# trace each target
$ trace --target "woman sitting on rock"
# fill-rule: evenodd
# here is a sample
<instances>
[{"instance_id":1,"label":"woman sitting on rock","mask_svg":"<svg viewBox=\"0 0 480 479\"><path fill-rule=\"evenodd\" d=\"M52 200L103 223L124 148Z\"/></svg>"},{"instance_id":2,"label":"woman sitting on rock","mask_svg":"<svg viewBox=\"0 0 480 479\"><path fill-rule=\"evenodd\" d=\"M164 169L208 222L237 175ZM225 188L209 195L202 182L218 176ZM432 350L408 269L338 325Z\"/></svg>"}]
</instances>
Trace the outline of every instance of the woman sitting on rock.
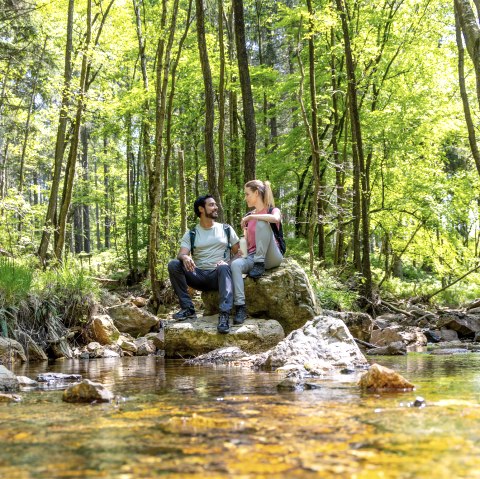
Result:
<instances>
[{"instance_id":1,"label":"woman sitting on rock","mask_svg":"<svg viewBox=\"0 0 480 479\"><path fill-rule=\"evenodd\" d=\"M235 259L231 265L232 276L234 288L234 303L236 307L234 324L242 324L247 316L245 300L244 284L242 274L247 273L250 278L258 278L263 275L266 269L277 267L281 264L283 257L281 250L271 227L272 222L279 227L281 222L281 211L275 207L273 195L269 181L251 180L244 185L245 199L249 208L255 208L241 220L241 226L244 230L247 241L247 256Z\"/></svg>"}]
</instances>

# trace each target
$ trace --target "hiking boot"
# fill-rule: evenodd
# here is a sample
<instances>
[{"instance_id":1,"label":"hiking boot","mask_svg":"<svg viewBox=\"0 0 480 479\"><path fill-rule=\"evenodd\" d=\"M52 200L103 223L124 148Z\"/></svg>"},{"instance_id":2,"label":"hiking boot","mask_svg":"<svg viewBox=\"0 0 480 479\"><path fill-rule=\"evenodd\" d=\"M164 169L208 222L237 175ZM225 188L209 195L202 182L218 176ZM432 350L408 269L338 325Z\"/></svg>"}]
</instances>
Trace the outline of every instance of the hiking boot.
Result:
<instances>
[{"instance_id":1,"label":"hiking boot","mask_svg":"<svg viewBox=\"0 0 480 479\"><path fill-rule=\"evenodd\" d=\"M265 270L265 263L263 262L256 262L253 267L248 274L248 276L255 279L260 277L264 274Z\"/></svg>"},{"instance_id":2,"label":"hiking boot","mask_svg":"<svg viewBox=\"0 0 480 479\"><path fill-rule=\"evenodd\" d=\"M185 320L189 318L196 318L196 314L194 309L192 308L184 308L177 312L178 313L173 314L173 318L180 321Z\"/></svg>"},{"instance_id":3,"label":"hiking boot","mask_svg":"<svg viewBox=\"0 0 480 479\"><path fill-rule=\"evenodd\" d=\"M247 317L247 313L246 306L244 305L237 305L236 308L235 314L233 322L234 325L238 325L243 324L243 323Z\"/></svg>"},{"instance_id":4,"label":"hiking boot","mask_svg":"<svg viewBox=\"0 0 480 479\"><path fill-rule=\"evenodd\" d=\"M219 334L227 334L229 331L229 313L225 312L220 312L219 314L217 330Z\"/></svg>"}]
</instances>

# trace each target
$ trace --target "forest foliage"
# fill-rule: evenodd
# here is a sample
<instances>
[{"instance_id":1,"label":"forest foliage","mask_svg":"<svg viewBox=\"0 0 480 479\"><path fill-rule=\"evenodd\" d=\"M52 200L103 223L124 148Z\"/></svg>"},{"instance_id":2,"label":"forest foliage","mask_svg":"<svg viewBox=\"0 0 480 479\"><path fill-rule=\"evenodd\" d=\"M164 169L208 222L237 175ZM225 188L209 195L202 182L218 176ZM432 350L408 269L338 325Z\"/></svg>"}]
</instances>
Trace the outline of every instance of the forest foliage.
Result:
<instances>
[{"instance_id":1,"label":"forest foliage","mask_svg":"<svg viewBox=\"0 0 480 479\"><path fill-rule=\"evenodd\" d=\"M324 302L335 307L351 307L354 288L369 303L378 287L406 296L430 294L477 267L480 251L479 180L474 148L479 109L476 74L480 64L468 48L478 20L471 9L475 25L468 24L471 2L434 0L339 0L331 1L217 0L0 0L0 247L2 254L16 258L39 257L44 268L84 255L95 275L121 273L132 282L147 279L158 303L168 260L176 254L180 236L195 220L191 205L197 195L212 192L221 206L222 219L238 228L244 210L243 183L253 177L271 180L283 218L290 254L308 266L320 292L327 268L335 268L335 275L349 279L348 285L338 285L339 297L328 294ZM474 271L442 297L449 302L471 299L479 295L480 279ZM471 111L471 130L465 112L466 101Z\"/></svg>"}]
</instances>

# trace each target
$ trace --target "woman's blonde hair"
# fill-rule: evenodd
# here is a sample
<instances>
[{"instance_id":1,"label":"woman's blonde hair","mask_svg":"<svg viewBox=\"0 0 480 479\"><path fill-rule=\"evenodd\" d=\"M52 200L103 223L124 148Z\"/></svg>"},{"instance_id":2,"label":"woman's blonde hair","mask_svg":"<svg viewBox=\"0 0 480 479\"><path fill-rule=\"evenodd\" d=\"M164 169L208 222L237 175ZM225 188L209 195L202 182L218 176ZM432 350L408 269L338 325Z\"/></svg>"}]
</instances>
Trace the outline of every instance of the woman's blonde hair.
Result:
<instances>
[{"instance_id":1,"label":"woman's blonde hair","mask_svg":"<svg viewBox=\"0 0 480 479\"><path fill-rule=\"evenodd\" d=\"M253 191L258 191L261 197L264 204L268 207L275 207L275 204L270 182L268 181L254 180L246 182L245 186Z\"/></svg>"}]
</instances>

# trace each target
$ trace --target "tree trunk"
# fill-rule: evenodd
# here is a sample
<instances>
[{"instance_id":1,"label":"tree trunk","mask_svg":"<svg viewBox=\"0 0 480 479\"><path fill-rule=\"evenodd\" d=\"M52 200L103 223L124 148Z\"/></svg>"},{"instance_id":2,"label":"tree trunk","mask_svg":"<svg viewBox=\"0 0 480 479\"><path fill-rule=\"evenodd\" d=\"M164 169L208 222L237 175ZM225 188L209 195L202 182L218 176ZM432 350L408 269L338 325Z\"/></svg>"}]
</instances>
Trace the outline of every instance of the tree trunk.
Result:
<instances>
[{"instance_id":1,"label":"tree trunk","mask_svg":"<svg viewBox=\"0 0 480 479\"><path fill-rule=\"evenodd\" d=\"M89 132L87 126L83 125L81 130L82 152L82 164L84 188L83 195L85 201L82 206L83 214L83 251L87 253L91 253L91 241L90 218L90 208L88 203L89 199L89 177L88 146Z\"/></svg>"},{"instance_id":2,"label":"tree trunk","mask_svg":"<svg viewBox=\"0 0 480 479\"><path fill-rule=\"evenodd\" d=\"M456 36L456 40L458 51L458 66L459 84L462 101L467 129L471 153L474 159L478 174L480 175L480 154L477 143L474 123L473 122L468 97L465 81L464 64L464 49L461 34L460 21L459 16L458 7L455 3L455 16Z\"/></svg>"},{"instance_id":3,"label":"tree trunk","mask_svg":"<svg viewBox=\"0 0 480 479\"><path fill-rule=\"evenodd\" d=\"M211 70L208 56L205 32L205 20L203 0L196 0L196 7L197 13L196 17L197 25L197 39L204 83L205 101L205 153L207 168L207 179L210 192L215 198L219 207L219 221L223 216L223 209L219 192L215 162L214 127L214 94Z\"/></svg>"},{"instance_id":4,"label":"tree trunk","mask_svg":"<svg viewBox=\"0 0 480 479\"><path fill-rule=\"evenodd\" d=\"M185 169L184 154L183 150L179 150L178 155L179 184L180 199L180 210L181 214L180 223L180 231L185 232L187 229L187 217L186 202L185 173Z\"/></svg>"},{"instance_id":5,"label":"tree trunk","mask_svg":"<svg viewBox=\"0 0 480 479\"><path fill-rule=\"evenodd\" d=\"M150 202L151 212L149 228L149 268L151 285L154 305L158 307L161 301L161 285L159 284L156 267L156 258L159 240L159 219L161 196L162 191L161 178L163 167L162 161L163 133L165 121L167 91L170 62L170 54L174 36L176 20L178 8L178 0L174 2L171 21L169 28L168 43L165 42L164 32L166 31L167 9L167 0L162 1L161 35L158 43L156 63L157 61L156 76L156 116L155 139L156 144L153 168L149 189L150 191Z\"/></svg>"},{"instance_id":6,"label":"tree trunk","mask_svg":"<svg viewBox=\"0 0 480 479\"><path fill-rule=\"evenodd\" d=\"M67 35L65 59L64 74L64 80L57 132L53 176L51 189L41 241L39 246L38 253L40 260L44 265L49 244L52 229L55 223L55 217L57 206L58 194L65 144L66 129L68 117L69 99L71 92L72 66L71 59L73 48L73 28L74 0L69 0L67 20Z\"/></svg>"},{"instance_id":7,"label":"tree trunk","mask_svg":"<svg viewBox=\"0 0 480 479\"><path fill-rule=\"evenodd\" d=\"M237 59L242 96L243 114L245 129L244 176L244 182L255 179L256 173L256 128L254 106L249 70L247 49L246 49L245 26L243 0L232 0L233 11L235 19L234 23L235 31L235 41L237 53Z\"/></svg>"},{"instance_id":8,"label":"tree trunk","mask_svg":"<svg viewBox=\"0 0 480 479\"><path fill-rule=\"evenodd\" d=\"M104 222L104 240L105 248L108 249L111 247L111 212L110 189L110 180L109 167L106 161L104 163L104 207L105 211ZM104 154L106 159L108 151L107 152L108 141L106 137L104 137Z\"/></svg>"},{"instance_id":9,"label":"tree trunk","mask_svg":"<svg viewBox=\"0 0 480 479\"><path fill-rule=\"evenodd\" d=\"M185 29L179 42L176 56L171 66L171 82L167 110L166 135L166 150L164 164L164 173L163 184L164 188L163 193L164 201L163 216L165 224L165 230L169 231L169 208L170 200L168 191L170 182L169 178L170 162L173 147L172 143L171 132L174 115L173 114L173 107L176 83L176 73L178 65L182 52L184 43L187 37L190 25L191 12L193 0L189 0L188 10Z\"/></svg>"},{"instance_id":10,"label":"tree trunk","mask_svg":"<svg viewBox=\"0 0 480 479\"><path fill-rule=\"evenodd\" d=\"M73 235L73 246L72 250L75 254L79 254L82 250L83 242L83 236L82 231L83 233L82 210L82 205L76 203L73 207L73 226L72 231Z\"/></svg>"},{"instance_id":11,"label":"tree trunk","mask_svg":"<svg viewBox=\"0 0 480 479\"><path fill-rule=\"evenodd\" d=\"M85 98L87 79L87 71L90 61L90 47L92 32L92 8L91 0L87 1L87 27L80 77L79 92L77 102L77 107L73 133L72 134L70 150L65 173L64 186L61 205L58 220L58 238L55 247L55 257L61 261L65 239L68 210L70 206L73 188L75 173L75 169L80 131L85 105Z\"/></svg>"},{"instance_id":12,"label":"tree trunk","mask_svg":"<svg viewBox=\"0 0 480 479\"><path fill-rule=\"evenodd\" d=\"M218 34L219 42L219 53L220 69L219 76L218 99L219 116L218 135L219 161L218 187L219 195L222 201L222 206L224 202L225 164L225 57L226 57L225 53L223 17L224 17L223 0L218 0L218 26L219 30Z\"/></svg>"},{"instance_id":13,"label":"tree trunk","mask_svg":"<svg viewBox=\"0 0 480 479\"><path fill-rule=\"evenodd\" d=\"M361 186L361 192L359 192L361 210L362 242L362 265L361 272L364 278L363 289L364 296L367 301L371 301L372 297L372 280L370 260L369 238L368 181L365 165L361 127L357 99L357 86L348 24L343 2L343 0L336 0L337 8L341 18L344 43L347 72L349 106L352 134L352 140L353 156L358 165L358 170L357 174L359 178L358 182Z\"/></svg>"}]
</instances>

